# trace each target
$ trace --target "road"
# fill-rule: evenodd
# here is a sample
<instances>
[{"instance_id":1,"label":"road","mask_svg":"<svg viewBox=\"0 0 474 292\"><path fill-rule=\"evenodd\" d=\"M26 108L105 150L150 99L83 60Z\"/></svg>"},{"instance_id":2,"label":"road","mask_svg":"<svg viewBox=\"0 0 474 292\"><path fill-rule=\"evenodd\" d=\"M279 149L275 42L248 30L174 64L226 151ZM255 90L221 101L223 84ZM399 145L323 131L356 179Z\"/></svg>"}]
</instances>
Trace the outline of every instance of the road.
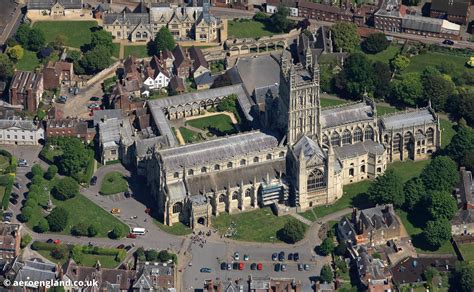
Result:
<instances>
[{"instance_id":1,"label":"road","mask_svg":"<svg viewBox=\"0 0 474 292\"><path fill-rule=\"evenodd\" d=\"M137 177L131 172L119 164L100 167L95 173L98 178L97 184L88 188L82 188L81 193L108 212L113 208L118 208L122 211L117 217L131 227L137 226L146 228L147 233L134 239L125 238L118 241L105 238L93 238L54 234L39 234L29 230L35 240L44 241L51 238L58 239L65 243L86 245L90 243L94 245L108 247L115 247L120 244L142 246L146 249L167 249L178 254L179 258L178 274L179 291L188 291L203 287L204 281L212 278L229 279L247 279L250 274L254 276L292 277L303 284L303 291L308 291L323 265L331 259L315 254L314 249L321 241L317 235L321 225L315 222L307 232L305 239L293 245L281 243L257 243L243 242L222 238L214 233L210 237L202 236L202 241L193 240L193 235L183 236L175 236L164 232L154 223L153 218L143 211L148 207L154 207L153 202L148 195L144 178ZM121 194L103 196L98 193L102 181L105 174L112 171L121 172L125 176L134 195L133 198L126 198ZM41 148L37 146L9 146L3 147L17 157L27 159L31 167L18 168L16 180L23 185L22 192L26 192L26 186L29 181L26 175L30 170L33 163L40 163L46 168L47 164L39 160L38 155ZM310 264L310 271L297 271L297 263L286 261L288 268L286 272L274 272L271 254L283 251L287 254L297 252L301 255L299 263ZM228 270L220 270L220 262L231 263L234 252L239 252L242 258L245 253L250 257L243 271ZM351 211L350 209L345 209L320 219L319 223L335 220ZM250 264L255 262L264 264L264 271L250 271ZM11 211L18 215L21 203L15 206L10 204ZM199 272L202 267L208 267L212 269L212 274ZM137 215L137 219L130 218Z\"/></svg>"}]
</instances>

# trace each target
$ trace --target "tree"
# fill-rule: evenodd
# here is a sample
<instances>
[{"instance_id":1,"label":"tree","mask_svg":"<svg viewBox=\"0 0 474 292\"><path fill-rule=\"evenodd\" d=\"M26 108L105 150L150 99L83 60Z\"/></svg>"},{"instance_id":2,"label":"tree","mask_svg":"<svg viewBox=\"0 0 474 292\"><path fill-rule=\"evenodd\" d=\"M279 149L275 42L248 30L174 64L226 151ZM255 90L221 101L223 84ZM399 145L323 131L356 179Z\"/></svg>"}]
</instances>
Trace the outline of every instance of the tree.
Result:
<instances>
[{"instance_id":1,"label":"tree","mask_svg":"<svg viewBox=\"0 0 474 292\"><path fill-rule=\"evenodd\" d=\"M454 160L458 162L464 157L465 153L471 150L474 150L474 132L469 126L463 126L461 123L457 132L453 137L451 141L447 146L445 150L446 154Z\"/></svg>"},{"instance_id":2,"label":"tree","mask_svg":"<svg viewBox=\"0 0 474 292\"><path fill-rule=\"evenodd\" d=\"M37 223L34 227L34 231L39 233L43 233L48 231L49 229L48 221L44 218L40 218Z\"/></svg>"},{"instance_id":3,"label":"tree","mask_svg":"<svg viewBox=\"0 0 474 292\"><path fill-rule=\"evenodd\" d=\"M419 73L414 72L404 74L398 79L394 80L391 84L390 88L391 94L391 98L394 102L403 104L409 106L413 107L418 104L419 104L423 94L423 88Z\"/></svg>"},{"instance_id":4,"label":"tree","mask_svg":"<svg viewBox=\"0 0 474 292\"><path fill-rule=\"evenodd\" d=\"M461 262L456 265L456 266L453 279L453 286L452 284L453 291L466 292L472 292L472 287L474 287L474 266L473 266L467 262Z\"/></svg>"},{"instance_id":5,"label":"tree","mask_svg":"<svg viewBox=\"0 0 474 292\"><path fill-rule=\"evenodd\" d=\"M428 221L424 230L422 234L425 241L430 247L436 250L448 240L450 239L451 235L451 224L447 219L443 218L436 221Z\"/></svg>"},{"instance_id":6,"label":"tree","mask_svg":"<svg viewBox=\"0 0 474 292\"><path fill-rule=\"evenodd\" d=\"M306 228L306 226L301 222L297 220L291 220L286 223L285 223L284 227L280 230L278 235L281 240L286 242L289 243L294 243L299 241L303 239L305 234Z\"/></svg>"},{"instance_id":7,"label":"tree","mask_svg":"<svg viewBox=\"0 0 474 292\"><path fill-rule=\"evenodd\" d=\"M456 163L450 158L446 156L438 156L432 160L428 166L424 169L421 175L421 178L427 190L432 190L450 192L452 188L459 180L459 176Z\"/></svg>"},{"instance_id":8,"label":"tree","mask_svg":"<svg viewBox=\"0 0 474 292\"><path fill-rule=\"evenodd\" d=\"M336 22L331 28L335 49L338 50L342 49L342 51L347 52L351 52L355 50L359 46L360 40L359 34L357 32L357 25L353 23L349 22Z\"/></svg>"},{"instance_id":9,"label":"tree","mask_svg":"<svg viewBox=\"0 0 474 292\"><path fill-rule=\"evenodd\" d=\"M100 71L108 67L111 63L111 54L108 48L102 46L98 46L87 52L82 56L81 65L88 74L92 74Z\"/></svg>"},{"instance_id":10,"label":"tree","mask_svg":"<svg viewBox=\"0 0 474 292\"><path fill-rule=\"evenodd\" d=\"M21 241L20 246L22 248L24 248L29 245L32 240L32 236L31 235L27 233L28 234L26 234L21 237Z\"/></svg>"},{"instance_id":11,"label":"tree","mask_svg":"<svg viewBox=\"0 0 474 292\"><path fill-rule=\"evenodd\" d=\"M67 40L67 38L64 34L60 34L56 36L54 40L51 44L53 48L57 50L61 50L66 44Z\"/></svg>"},{"instance_id":12,"label":"tree","mask_svg":"<svg viewBox=\"0 0 474 292\"><path fill-rule=\"evenodd\" d=\"M24 49L20 46L22 45L15 45L17 46L10 47L6 50L6 54L14 61L16 62L22 59L24 55Z\"/></svg>"},{"instance_id":13,"label":"tree","mask_svg":"<svg viewBox=\"0 0 474 292\"><path fill-rule=\"evenodd\" d=\"M273 29L277 32L283 32L287 31L290 27L291 26L291 22L288 18L289 12L290 12L288 8L284 6L280 5L277 9L277 12L275 13L270 17L270 21Z\"/></svg>"},{"instance_id":14,"label":"tree","mask_svg":"<svg viewBox=\"0 0 474 292\"><path fill-rule=\"evenodd\" d=\"M47 171L44 176L45 176L46 179L50 180L54 178L58 171L58 167L55 165L50 165L47 170Z\"/></svg>"},{"instance_id":15,"label":"tree","mask_svg":"<svg viewBox=\"0 0 474 292\"><path fill-rule=\"evenodd\" d=\"M112 54L114 46L113 43L113 38L111 33L102 29L100 29L93 32L91 38L90 48L92 49L100 46L104 47L108 49L110 54Z\"/></svg>"},{"instance_id":16,"label":"tree","mask_svg":"<svg viewBox=\"0 0 474 292\"><path fill-rule=\"evenodd\" d=\"M87 229L87 233L88 237L94 237L98 234L97 227L93 224L91 224Z\"/></svg>"},{"instance_id":17,"label":"tree","mask_svg":"<svg viewBox=\"0 0 474 292\"><path fill-rule=\"evenodd\" d=\"M434 221L444 218L448 220L452 219L457 210L457 205L456 201L453 197L449 192L441 191L431 191L430 194L430 200L428 210L431 216Z\"/></svg>"},{"instance_id":18,"label":"tree","mask_svg":"<svg viewBox=\"0 0 474 292\"><path fill-rule=\"evenodd\" d=\"M374 81L374 96L379 99L383 99L390 94L390 89L391 73L389 65L381 61L377 61L372 64L374 75L373 73Z\"/></svg>"},{"instance_id":19,"label":"tree","mask_svg":"<svg viewBox=\"0 0 474 292\"><path fill-rule=\"evenodd\" d=\"M332 253L334 249L334 244L332 238L326 237L328 238L325 238L319 247L319 251L322 255L326 256Z\"/></svg>"},{"instance_id":20,"label":"tree","mask_svg":"<svg viewBox=\"0 0 474 292\"><path fill-rule=\"evenodd\" d=\"M116 226L110 231L109 236L112 239L118 239L122 237L123 236L123 232L122 229L117 226Z\"/></svg>"},{"instance_id":21,"label":"tree","mask_svg":"<svg viewBox=\"0 0 474 292\"><path fill-rule=\"evenodd\" d=\"M415 177L406 182L403 189L405 196L405 202L404 206L407 211L413 211L418 204L424 199L426 191L423 182L420 177Z\"/></svg>"},{"instance_id":22,"label":"tree","mask_svg":"<svg viewBox=\"0 0 474 292\"><path fill-rule=\"evenodd\" d=\"M28 222L32 215L33 211L32 207L26 206L22 208L21 213L19 216L19 220L22 222Z\"/></svg>"},{"instance_id":23,"label":"tree","mask_svg":"<svg viewBox=\"0 0 474 292\"><path fill-rule=\"evenodd\" d=\"M72 198L79 194L79 184L73 178L69 177L65 177L62 179L60 179L56 185L53 190L53 193L56 199L63 200L67 200Z\"/></svg>"},{"instance_id":24,"label":"tree","mask_svg":"<svg viewBox=\"0 0 474 292\"><path fill-rule=\"evenodd\" d=\"M76 245L75 244L71 250L70 254L72 259L78 264L80 264L82 262L84 253L83 255L82 248L80 246Z\"/></svg>"},{"instance_id":25,"label":"tree","mask_svg":"<svg viewBox=\"0 0 474 292\"><path fill-rule=\"evenodd\" d=\"M326 264L326 265L323 266L321 270L320 275L321 282L326 283L331 283L333 280L333 272L330 266Z\"/></svg>"},{"instance_id":26,"label":"tree","mask_svg":"<svg viewBox=\"0 0 474 292\"><path fill-rule=\"evenodd\" d=\"M135 257L136 255L137 260L142 261L146 261L145 250L144 251L143 247L139 247L135 252Z\"/></svg>"},{"instance_id":27,"label":"tree","mask_svg":"<svg viewBox=\"0 0 474 292\"><path fill-rule=\"evenodd\" d=\"M25 47L29 46L28 45L29 38L31 29L28 24L24 23L19 26L17 31L15 35L15 39L22 45Z\"/></svg>"},{"instance_id":28,"label":"tree","mask_svg":"<svg viewBox=\"0 0 474 292\"><path fill-rule=\"evenodd\" d=\"M366 52L371 54L375 54L384 51L390 44L390 42L387 38L384 33L378 32L376 33L370 34L362 43L362 49Z\"/></svg>"},{"instance_id":29,"label":"tree","mask_svg":"<svg viewBox=\"0 0 474 292\"><path fill-rule=\"evenodd\" d=\"M461 165L465 166L468 170L474 171L474 149L466 151L461 161Z\"/></svg>"},{"instance_id":30,"label":"tree","mask_svg":"<svg viewBox=\"0 0 474 292\"><path fill-rule=\"evenodd\" d=\"M150 250L146 250L145 253L146 260L149 261L156 262L158 259L158 253L157 251L153 249L148 249Z\"/></svg>"},{"instance_id":31,"label":"tree","mask_svg":"<svg viewBox=\"0 0 474 292\"><path fill-rule=\"evenodd\" d=\"M150 50L152 54L157 55L162 51L169 50L173 50L176 45L174 38L170 31L169 31L167 27L163 26L158 32L156 35L151 47Z\"/></svg>"},{"instance_id":32,"label":"tree","mask_svg":"<svg viewBox=\"0 0 474 292\"><path fill-rule=\"evenodd\" d=\"M464 118L468 123L472 127L474 127L474 94L467 92L462 92L460 95L460 101L459 112L460 116Z\"/></svg>"},{"instance_id":33,"label":"tree","mask_svg":"<svg viewBox=\"0 0 474 292\"><path fill-rule=\"evenodd\" d=\"M68 214L67 210L61 207L57 207L52 210L52 211L46 218L48 222L50 230L54 232L58 232L64 230L67 225L68 218Z\"/></svg>"},{"instance_id":34,"label":"tree","mask_svg":"<svg viewBox=\"0 0 474 292\"><path fill-rule=\"evenodd\" d=\"M360 53L354 53L349 56L345 62L343 70L340 72L335 80L335 87L343 94L351 98L358 99L363 96L364 92L372 92L374 85L374 73L372 65L369 59L364 55Z\"/></svg>"},{"instance_id":35,"label":"tree","mask_svg":"<svg viewBox=\"0 0 474 292\"><path fill-rule=\"evenodd\" d=\"M431 100L433 108L439 111L445 110L447 100L454 92L455 86L451 79L445 75L442 75L436 68L428 67L424 69L421 75L421 80L423 87L423 93L425 101Z\"/></svg>"},{"instance_id":36,"label":"tree","mask_svg":"<svg viewBox=\"0 0 474 292\"><path fill-rule=\"evenodd\" d=\"M390 61L390 64L393 69L395 72L399 72L404 70L408 67L410 63L410 59L404 55L398 54Z\"/></svg>"},{"instance_id":37,"label":"tree","mask_svg":"<svg viewBox=\"0 0 474 292\"><path fill-rule=\"evenodd\" d=\"M61 155L57 164L60 172L68 176L74 176L81 171L86 167L89 160L89 154L82 141L77 138L68 138L61 140L64 142L61 146L63 150L63 154Z\"/></svg>"},{"instance_id":38,"label":"tree","mask_svg":"<svg viewBox=\"0 0 474 292\"><path fill-rule=\"evenodd\" d=\"M71 231L72 234L78 236L87 236L88 234L88 228L87 224L83 222L80 222L73 226L73 227Z\"/></svg>"},{"instance_id":39,"label":"tree","mask_svg":"<svg viewBox=\"0 0 474 292\"><path fill-rule=\"evenodd\" d=\"M85 73L85 71L83 67L82 68L81 60L82 56L81 52L77 51L71 51L70 53L69 51L67 58L65 59L69 62L73 63L74 71L75 74L77 74L81 75Z\"/></svg>"},{"instance_id":40,"label":"tree","mask_svg":"<svg viewBox=\"0 0 474 292\"><path fill-rule=\"evenodd\" d=\"M429 283L431 283L434 277L435 277L439 276L439 273L437 269L433 267L429 266L424 270L422 275L425 280Z\"/></svg>"},{"instance_id":41,"label":"tree","mask_svg":"<svg viewBox=\"0 0 474 292\"><path fill-rule=\"evenodd\" d=\"M6 54L0 54L0 80L2 80L4 81L12 77L14 65L10 59Z\"/></svg>"},{"instance_id":42,"label":"tree","mask_svg":"<svg viewBox=\"0 0 474 292\"><path fill-rule=\"evenodd\" d=\"M160 262L166 262L171 259L172 259L172 255L166 250L163 250L159 252L157 258Z\"/></svg>"},{"instance_id":43,"label":"tree","mask_svg":"<svg viewBox=\"0 0 474 292\"><path fill-rule=\"evenodd\" d=\"M345 242L341 242L335 247L334 251L335 255L340 256L344 256L346 254L347 248L347 244Z\"/></svg>"},{"instance_id":44,"label":"tree","mask_svg":"<svg viewBox=\"0 0 474 292\"><path fill-rule=\"evenodd\" d=\"M297 28L304 32L308 32L312 33L308 30L308 26L309 28L311 24L309 20L309 19L306 18L302 20L297 23Z\"/></svg>"},{"instance_id":45,"label":"tree","mask_svg":"<svg viewBox=\"0 0 474 292\"><path fill-rule=\"evenodd\" d=\"M386 204L390 203L398 207L402 206L405 200L403 189L403 185L400 178L396 174L392 169L388 169L382 176L378 176L375 180L370 186L367 192L368 197L370 201L374 204Z\"/></svg>"},{"instance_id":46,"label":"tree","mask_svg":"<svg viewBox=\"0 0 474 292\"><path fill-rule=\"evenodd\" d=\"M56 245L51 252L51 256L56 259L63 259L67 257L69 253L68 249L66 246L60 245Z\"/></svg>"},{"instance_id":47,"label":"tree","mask_svg":"<svg viewBox=\"0 0 474 292\"><path fill-rule=\"evenodd\" d=\"M266 22L269 18L264 12L258 11L253 17L254 20L257 21L262 22Z\"/></svg>"},{"instance_id":48,"label":"tree","mask_svg":"<svg viewBox=\"0 0 474 292\"><path fill-rule=\"evenodd\" d=\"M28 41L27 48L32 51L37 51L44 47L46 42L45 39L44 33L40 30L36 28L34 28L30 30L28 37Z\"/></svg>"},{"instance_id":49,"label":"tree","mask_svg":"<svg viewBox=\"0 0 474 292\"><path fill-rule=\"evenodd\" d=\"M41 176L41 178L44 174L44 171L42 167L38 164L34 164L31 169L31 172L33 176Z\"/></svg>"}]
</instances>

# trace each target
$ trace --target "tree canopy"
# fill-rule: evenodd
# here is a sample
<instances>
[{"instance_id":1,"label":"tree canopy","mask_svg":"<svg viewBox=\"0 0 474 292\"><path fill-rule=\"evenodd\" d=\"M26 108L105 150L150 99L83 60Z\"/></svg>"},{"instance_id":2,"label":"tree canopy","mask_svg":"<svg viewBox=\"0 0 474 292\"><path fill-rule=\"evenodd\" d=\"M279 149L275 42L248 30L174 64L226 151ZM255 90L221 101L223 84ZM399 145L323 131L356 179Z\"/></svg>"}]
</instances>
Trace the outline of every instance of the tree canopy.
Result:
<instances>
[{"instance_id":1,"label":"tree canopy","mask_svg":"<svg viewBox=\"0 0 474 292\"><path fill-rule=\"evenodd\" d=\"M377 61L372 64L374 75L373 73L374 81L374 96L379 99L383 99L389 95L390 91L390 84L392 73L389 65L381 61Z\"/></svg>"},{"instance_id":2,"label":"tree canopy","mask_svg":"<svg viewBox=\"0 0 474 292\"><path fill-rule=\"evenodd\" d=\"M423 87L421 81L420 75L415 72L412 72L401 75L399 79L395 79L390 85L391 91L391 99L397 103L401 103L410 106L414 107L419 103L421 98L423 94Z\"/></svg>"},{"instance_id":3,"label":"tree canopy","mask_svg":"<svg viewBox=\"0 0 474 292\"><path fill-rule=\"evenodd\" d=\"M334 44L337 51L341 49L345 52L351 52L355 50L359 46L360 40L359 34L357 32L357 25L351 22L336 22L331 28Z\"/></svg>"},{"instance_id":4,"label":"tree canopy","mask_svg":"<svg viewBox=\"0 0 474 292\"><path fill-rule=\"evenodd\" d=\"M68 214L67 210L61 207L57 207L52 210L52 211L46 218L48 222L50 230L54 232L59 232L65 229L67 225L68 218Z\"/></svg>"},{"instance_id":5,"label":"tree canopy","mask_svg":"<svg viewBox=\"0 0 474 292\"><path fill-rule=\"evenodd\" d=\"M425 241L430 247L436 250L448 240L451 238L451 224L447 219L443 218L436 221L428 221L424 230L422 234Z\"/></svg>"},{"instance_id":6,"label":"tree canopy","mask_svg":"<svg viewBox=\"0 0 474 292\"><path fill-rule=\"evenodd\" d=\"M374 73L372 65L369 59L364 55L360 53L354 53L349 56L345 62L343 70L338 75L335 81L335 85L342 94L354 99L358 99L363 96L365 91L372 92L374 85Z\"/></svg>"},{"instance_id":7,"label":"tree canopy","mask_svg":"<svg viewBox=\"0 0 474 292\"><path fill-rule=\"evenodd\" d=\"M53 190L55 198L61 200L67 200L72 198L79 194L79 185L76 180L70 177L65 177L61 179L60 179L56 185Z\"/></svg>"},{"instance_id":8,"label":"tree canopy","mask_svg":"<svg viewBox=\"0 0 474 292\"><path fill-rule=\"evenodd\" d=\"M113 38L110 32L100 29L98 30L94 31L91 36L91 41L90 46L91 48L102 47L107 48L111 56L114 48L113 42Z\"/></svg>"},{"instance_id":9,"label":"tree canopy","mask_svg":"<svg viewBox=\"0 0 474 292\"><path fill-rule=\"evenodd\" d=\"M459 180L459 176L456 163L450 158L446 156L436 156L430 163L423 171L421 175L421 179L423 180L425 187L429 190L451 192L452 188Z\"/></svg>"},{"instance_id":10,"label":"tree canopy","mask_svg":"<svg viewBox=\"0 0 474 292\"><path fill-rule=\"evenodd\" d=\"M454 290L461 292L472 292L472 287L474 287L474 266L473 266L467 262L460 262L456 267L454 274L453 285L452 284Z\"/></svg>"},{"instance_id":11,"label":"tree canopy","mask_svg":"<svg viewBox=\"0 0 474 292\"><path fill-rule=\"evenodd\" d=\"M442 75L436 68L430 67L426 67L423 71L421 75L421 81L423 88L423 95L425 101L431 100L433 108L438 111L444 110L448 99L454 92L455 86L451 79L446 75Z\"/></svg>"},{"instance_id":12,"label":"tree canopy","mask_svg":"<svg viewBox=\"0 0 474 292\"><path fill-rule=\"evenodd\" d=\"M322 255L326 256L332 253L334 249L334 244L332 238L326 237L328 238L325 238L319 247L319 251Z\"/></svg>"},{"instance_id":13,"label":"tree canopy","mask_svg":"<svg viewBox=\"0 0 474 292\"><path fill-rule=\"evenodd\" d=\"M326 283L331 283L333 280L333 272L330 266L326 264L326 265L323 266L321 270L320 275L321 282Z\"/></svg>"},{"instance_id":14,"label":"tree canopy","mask_svg":"<svg viewBox=\"0 0 474 292\"><path fill-rule=\"evenodd\" d=\"M28 37L28 41L27 48L32 51L38 51L43 47L45 46L46 42L45 37L42 31L36 28L32 28L30 32Z\"/></svg>"},{"instance_id":15,"label":"tree canopy","mask_svg":"<svg viewBox=\"0 0 474 292\"><path fill-rule=\"evenodd\" d=\"M410 59L404 55L398 54L390 61L390 65L391 65L394 71L398 72L402 71L408 67L410 63Z\"/></svg>"},{"instance_id":16,"label":"tree canopy","mask_svg":"<svg viewBox=\"0 0 474 292\"><path fill-rule=\"evenodd\" d=\"M21 45L17 45L12 47L7 48L6 53L12 60L16 62L22 59L24 55L24 50Z\"/></svg>"},{"instance_id":17,"label":"tree canopy","mask_svg":"<svg viewBox=\"0 0 474 292\"><path fill-rule=\"evenodd\" d=\"M92 49L84 54L81 61L81 65L87 73L91 74L96 73L108 67L111 63L111 56L110 49L106 47L102 46L97 46Z\"/></svg>"},{"instance_id":18,"label":"tree canopy","mask_svg":"<svg viewBox=\"0 0 474 292\"><path fill-rule=\"evenodd\" d=\"M403 189L403 185L400 179L392 169L388 169L383 175L376 178L375 182L371 184L367 192L368 197L370 201L374 204L385 204L389 203L393 204L397 207L403 206L405 199Z\"/></svg>"},{"instance_id":19,"label":"tree canopy","mask_svg":"<svg viewBox=\"0 0 474 292\"><path fill-rule=\"evenodd\" d=\"M375 54L384 51L390 45L390 41L387 38L384 33L380 32L370 34L362 43L361 45L363 50L366 52L371 54Z\"/></svg>"},{"instance_id":20,"label":"tree canopy","mask_svg":"<svg viewBox=\"0 0 474 292\"><path fill-rule=\"evenodd\" d=\"M0 54L0 80L2 80L4 81L12 77L13 76L14 64L6 54Z\"/></svg>"},{"instance_id":21,"label":"tree canopy","mask_svg":"<svg viewBox=\"0 0 474 292\"><path fill-rule=\"evenodd\" d=\"M62 140L62 144L61 146L63 153L58 159L57 165L60 171L67 176L71 176L75 177L79 173L86 167L89 160L90 155L88 151L85 147L81 140L77 138L67 138Z\"/></svg>"},{"instance_id":22,"label":"tree canopy","mask_svg":"<svg viewBox=\"0 0 474 292\"><path fill-rule=\"evenodd\" d=\"M303 239L306 231L306 227L302 222L295 220L289 220L280 231L279 234L279 238L283 241L290 243L294 243L299 241Z\"/></svg>"},{"instance_id":23,"label":"tree canopy","mask_svg":"<svg viewBox=\"0 0 474 292\"><path fill-rule=\"evenodd\" d=\"M449 192L441 191L432 191L429 195L430 200L428 210L431 216L434 221L439 220L444 218L448 220L452 219L457 210L457 205L456 201L453 197Z\"/></svg>"},{"instance_id":24,"label":"tree canopy","mask_svg":"<svg viewBox=\"0 0 474 292\"><path fill-rule=\"evenodd\" d=\"M149 49L151 54L157 55L162 51L169 50L173 50L176 45L175 41L173 36L167 27L163 26L157 33L154 40L150 43Z\"/></svg>"},{"instance_id":25,"label":"tree canopy","mask_svg":"<svg viewBox=\"0 0 474 292\"><path fill-rule=\"evenodd\" d=\"M469 150L474 150L474 132L469 126L464 126L460 123L457 133L453 137L450 143L446 147L445 151L449 157L458 162L462 160L466 152L471 151Z\"/></svg>"},{"instance_id":26,"label":"tree canopy","mask_svg":"<svg viewBox=\"0 0 474 292\"><path fill-rule=\"evenodd\" d=\"M417 205L421 202L422 202L425 197L426 191L423 182L420 177L415 177L406 182L403 189L405 196L405 206L404 204L405 209L409 211L413 211Z\"/></svg>"},{"instance_id":27,"label":"tree canopy","mask_svg":"<svg viewBox=\"0 0 474 292\"><path fill-rule=\"evenodd\" d=\"M288 18L289 12L290 12L288 8L280 5L277 9L277 12L273 14L270 18L270 22L272 26L272 30L273 29L277 32L283 32L287 31L290 27L292 23Z\"/></svg>"}]
</instances>

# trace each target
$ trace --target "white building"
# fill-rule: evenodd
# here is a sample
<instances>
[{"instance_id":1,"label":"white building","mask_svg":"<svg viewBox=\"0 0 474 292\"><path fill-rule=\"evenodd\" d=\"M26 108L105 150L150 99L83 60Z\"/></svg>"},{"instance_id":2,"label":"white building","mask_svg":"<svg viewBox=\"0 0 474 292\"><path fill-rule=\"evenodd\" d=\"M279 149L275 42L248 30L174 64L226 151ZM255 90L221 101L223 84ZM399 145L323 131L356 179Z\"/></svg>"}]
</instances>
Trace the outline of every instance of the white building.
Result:
<instances>
[{"instance_id":1,"label":"white building","mask_svg":"<svg viewBox=\"0 0 474 292\"><path fill-rule=\"evenodd\" d=\"M266 8L266 12L269 13L273 14L277 12L278 10L278 6L270 4L267 3ZM290 16L297 17L298 17L298 8L296 7L286 7L288 8L290 12Z\"/></svg>"},{"instance_id":2,"label":"white building","mask_svg":"<svg viewBox=\"0 0 474 292\"><path fill-rule=\"evenodd\" d=\"M165 88L167 87L170 81L171 76L167 70L160 66L156 66L154 70L150 67L149 66L145 72L145 76L146 78L143 83L151 90Z\"/></svg>"},{"instance_id":3,"label":"white building","mask_svg":"<svg viewBox=\"0 0 474 292\"><path fill-rule=\"evenodd\" d=\"M8 120L0 120L0 144L32 145L38 145L40 141L44 139L44 129L42 128L31 120L20 120L10 119Z\"/></svg>"}]
</instances>

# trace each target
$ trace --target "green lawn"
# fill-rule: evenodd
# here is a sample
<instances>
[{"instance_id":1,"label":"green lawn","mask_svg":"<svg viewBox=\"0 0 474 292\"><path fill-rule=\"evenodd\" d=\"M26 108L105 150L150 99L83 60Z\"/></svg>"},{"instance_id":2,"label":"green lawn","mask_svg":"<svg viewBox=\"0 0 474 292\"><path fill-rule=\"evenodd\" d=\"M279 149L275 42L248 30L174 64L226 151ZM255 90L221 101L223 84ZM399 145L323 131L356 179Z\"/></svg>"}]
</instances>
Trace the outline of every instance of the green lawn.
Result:
<instances>
[{"instance_id":1,"label":"green lawn","mask_svg":"<svg viewBox=\"0 0 474 292\"><path fill-rule=\"evenodd\" d=\"M115 255L103 255L87 254L83 254L83 257L81 261L81 265L91 267L95 266L98 259L103 268L111 268L109 269L116 268L120 263L115 260ZM51 252L46 250L37 250L37 252L49 260L54 263L58 263L61 265L66 264L67 258L60 259L56 259L51 256Z\"/></svg>"},{"instance_id":2,"label":"green lawn","mask_svg":"<svg viewBox=\"0 0 474 292\"><path fill-rule=\"evenodd\" d=\"M120 44L114 43L113 42L113 47L112 56L118 58L119 58L120 50Z\"/></svg>"},{"instance_id":3,"label":"green lawn","mask_svg":"<svg viewBox=\"0 0 474 292\"><path fill-rule=\"evenodd\" d=\"M264 23L252 20L239 21L235 21L231 20L232 21L228 21L228 36L238 38L258 38L264 36L272 36L274 33L270 31Z\"/></svg>"},{"instance_id":4,"label":"green lawn","mask_svg":"<svg viewBox=\"0 0 474 292\"><path fill-rule=\"evenodd\" d=\"M10 160L7 156L1 155L0 156L0 170L2 170L6 168L10 165Z\"/></svg>"},{"instance_id":5,"label":"green lawn","mask_svg":"<svg viewBox=\"0 0 474 292\"><path fill-rule=\"evenodd\" d=\"M186 144L187 143L193 143L198 142L204 140L200 133L197 133L186 128L182 127L180 127L179 130Z\"/></svg>"},{"instance_id":6,"label":"green lawn","mask_svg":"<svg viewBox=\"0 0 474 292\"><path fill-rule=\"evenodd\" d=\"M145 45L138 45L136 46L125 46L124 49L124 58L126 58L129 56L134 56L138 58L142 58L150 56L148 54L147 46Z\"/></svg>"},{"instance_id":7,"label":"green lawn","mask_svg":"<svg viewBox=\"0 0 474 292\"><path fill-rule=\"evenodd\" d=\"M321 98L320 100L321 108L330 107L342 104L348 103L349 102L345 100L335 99L325 98Z\"/></svg>"},{"instance_id":8,"label":"green lawn","mask_svg":"<svg viewBox=\"0 0 474 292\"><path fill-rule=\"evenodd\" d=\"M380 61L388 64L390 61L392 59L399 53L401 48L397 45L391 45L385 50L379 53L375 54L365 54L370 60L375 61Z\"/></svg>"},{"instance_id":9,"label":"green lawn","mask_svg":"<svg viewBox=\"0 0 474 292\"><path fill-rule=\"evenodd\" d=\"M430 160L415 161L409 160L408 161L398 162L394 162L388 165L388 169L393 169L396 174L401 178L402 182L405 182L414 177L419 176L425 167L429 164Z\"/></svg>"},{"instance_id":10,"label":"green lawn","mask_svg":"<svg viewBox=\"0 0 474 292\"><path fill-rule=\"evenodd\" d=\"M37 67L39 66L40 62L40 61L37 57L37 53L32 51L26 50L25 48L23 58L17 62L16 67L17 70L26 71L32 71Z\"/></svg>"},{"instance_id":11,"label":"green lawn","mask_svg":"<svg viewBox=\"0 0 474 292\"><path fill-rule=\"evenodd\" d=\"M279 217L273 214L270 208L263 208L252 211L231 215L225 212L221 213L219 216L212 218L212 224L214 228L217 228L220 234L225 234L229 226L234 222L236 233L232 238L238 240L258 242L281 242L277 237L277 232L282 229L286 222L296 219L290 216L281 216ZM259 224L259 222L265 222L265 224Z\"/></svg>"},{"instance_id":12,"label":"green lawn","mask_svg":"<svg viewBox=\"0 0 474 292\"><path fill-rule=\"evenodd\" d=\"M472 262L474 262L474 243L469 244L467 243L465 244L459 244L458 246L461 253L465 261Z\"/></svg>"},{"instance_id":13,"label":"green lawn","mask_svg":"<svg viewBox=\"0 0 474 292\"><path fill-rule=\"evenodd\" d=\"M0 184L0 201L2 200L4 195L5 195L5 186L1 186Z\"/></svg>"},{"instance_id":14,"label":"green lawn","mask_svg":"<svg viewBox=\"0 0 474 292\"><path fill-rule=\"evenodd\" d=\"M126 180L123 175L119 172L110 172L105 175L102 182L100 189L100 193L103 195L108 195L120 193L124 192L128 190L128 184Z\"/></svg>"},{"instance_id":15,"label":"green lawn","mask_svg":"<svg viewBox=\"0 0 474 292\"><path fill-rule=\"evenodd\" d=\"M185 235L192 233L192 229L180 222L176 223L175 224L174 222L172 226L169 226L165 225L157 220L154 220L155 224L156 224L160 227L159 228L166 232L171 234L180 236Z\"/></svg>"},{"instance_id":16,"label":"green lawn","mask_svg":"<svg viewBox=\"0 0 474 292\"><path fill-rule=\"evenodd\" d=\"M229 116L222 114L218 114L220 115L215 115L192 120L186 121L186 124L199 129L206 130L218 136L222 136L227 134L231 134L236 132L235 128Z\"/></svg>"},{"instance_id":17,"label":"green lawn","mask_svg":"<svg viewBox=\"0 0 474 292\"><path fill-rule=\"evenodd\" d=\"M376 105L377 115L380 116L381 116L395 112L399 111L401 111L396 108L392 106Z\"/></svg>"},{"instance_id":18,"label":"green lawn","mask_svg":"<svg viewBox=\"0 0 474 292\"><path fill-rule=\"evenodd\" d=\"M465 64L468 58L464 56L460 56L452 54L448 54L435 52L425 52L427 53L417 55L410 58L410 65L404 71L404 73L411 72L420 72L428 66L437 66L443 63L452 63L456 69L461 70L465 68Z\"/></svg>"},{"instance_id":19,"label":"green lawn","mask_svg":"<svg viewBox=\"0 0 474 292\"><path fill-rule=\"evenodd\" d=\"M442 131L441 138L441 148L443 148L447 146L450 142L453 137L456 133L455 129L454 128L454 123L449 120L444 119L440 119L440 127Z\"/></svg>"},{"instance_id":20,"label":"green lawn","mask_svg":"<svg viewBox=\"0 0 474 292\"><path fill-rule=\"evenodd\" d=\"M91 40L92 28L97 27L97 21L39 21L34 23L33 27L40 29L44 33L47 43L55 40L58 35L64 35L66 38L65 45L71 47L79 48L85 44L89 44Z\"/></svg>"}]
</instances>

